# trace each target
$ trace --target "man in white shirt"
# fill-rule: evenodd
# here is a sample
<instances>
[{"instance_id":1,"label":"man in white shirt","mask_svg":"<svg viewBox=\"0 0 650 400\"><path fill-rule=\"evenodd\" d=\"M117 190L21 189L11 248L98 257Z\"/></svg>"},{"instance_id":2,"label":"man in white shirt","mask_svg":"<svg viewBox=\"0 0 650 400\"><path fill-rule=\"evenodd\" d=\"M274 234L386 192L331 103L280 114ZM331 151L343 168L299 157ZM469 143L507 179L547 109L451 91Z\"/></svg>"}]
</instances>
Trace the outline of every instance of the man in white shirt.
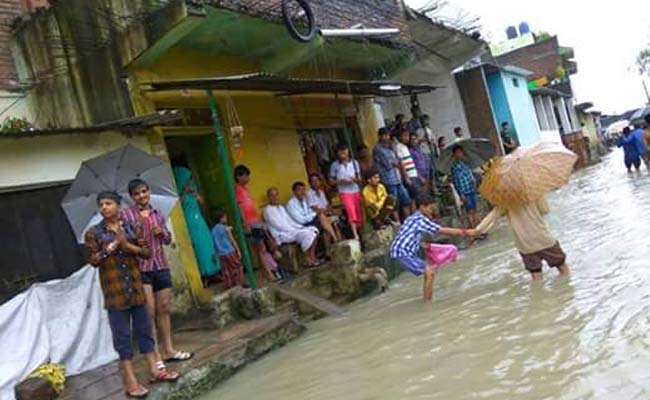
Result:
<instances>
[{"instance_id":1,"label":"man in white shirt","mask_svg":"<svg viewBox=\"0 0 650 400\"><path fill-rule=\"evenodd\" d=\"M338 225L340 221L339 214L337 214L330 204L326 194L322 188L323 184L319 174L311 174L309 178L310 187L306 194L306 199L308 204L319 216L319 218L327 219L328 223L332 226L332 232L327 231L329 238L336 242L344 239ZM321 225L325 226L322 222Z\"/></svg>"},{"instance_id":2,"label":"man in white shirt","mask_svg":"<svg viewBox=\"0 0 650 400\"><path fill-rule=\"evenodd\" d=\"M263 216L271 234L275 240L279 245L295 243L300 246L304 253L306 260L305 267L311 267L320 265L315 253L319 233L318 228L311 226L304 226L293 220L285 208L280 204L279 197L279 190L273 186L267 190L267 196L269 200L269 204L264 209Z\"/></svg>"},{"instance_id":3,"label":"man in white shirt","mask_svg":"<svg viewBox=\"0 0 650 400\"><path fill-rule=\"evenodd\" d=\"M319 213L312 209L308 202L306 194L306 185L302 182L297 182L293 184L292 189L294 195L287 204L286 209L289 214L294 221L304 226L311 226L328 233L330 237L336 239L336 235L330 220L324 213Z\"/></svg>"},{"instance_id":4,"label":"man in white shirt","mask_svg":"<svg viewBox=\"0 0 650 400\"><path fill-rule=\"evenodd\" d=\"M410 213L415 212L415 205L420 193L420 182L415 164L410 151L407 146L410 140L410 132L407 130L403 130L399 136L399 140L395 145L395 151L400 163L402 174L402 178L405 183L410 195L412 201L411 202Z\"/></svg>"}]
</instances>

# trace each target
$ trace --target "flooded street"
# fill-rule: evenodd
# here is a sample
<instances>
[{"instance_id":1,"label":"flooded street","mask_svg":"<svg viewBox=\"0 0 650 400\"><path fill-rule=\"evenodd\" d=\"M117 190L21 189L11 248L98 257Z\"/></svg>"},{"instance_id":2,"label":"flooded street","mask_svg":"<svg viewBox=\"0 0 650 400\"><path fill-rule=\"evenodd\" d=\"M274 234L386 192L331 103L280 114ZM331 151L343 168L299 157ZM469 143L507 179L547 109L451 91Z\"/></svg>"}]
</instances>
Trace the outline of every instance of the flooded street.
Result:
<instances>
[{"instance_id":1,"label":"flooded street","mask_svg":"<svg viewBox=\"0 0 650 400\"><path fill-rule=\"evenodd\" d=\"M650 399L650 175L644 169L640 175L628 176L624 171L621 152L616 151L601 164L575 174L570 184L550 197L552 212L548 221L568 254L573 275L569 280L558 279L555 271L545 270L544 284L533 287L514 247L505 221L484 243L462 254L461 261L444 269L437 277L434 304L425 306L421 300L421 280L403 273L387 294L360 301L350 306L350 316L338 319L330 318L311 324L303 337L246 368L203 400L268 399L296 400L443 399Z\"/></svg>"}]
</instances>

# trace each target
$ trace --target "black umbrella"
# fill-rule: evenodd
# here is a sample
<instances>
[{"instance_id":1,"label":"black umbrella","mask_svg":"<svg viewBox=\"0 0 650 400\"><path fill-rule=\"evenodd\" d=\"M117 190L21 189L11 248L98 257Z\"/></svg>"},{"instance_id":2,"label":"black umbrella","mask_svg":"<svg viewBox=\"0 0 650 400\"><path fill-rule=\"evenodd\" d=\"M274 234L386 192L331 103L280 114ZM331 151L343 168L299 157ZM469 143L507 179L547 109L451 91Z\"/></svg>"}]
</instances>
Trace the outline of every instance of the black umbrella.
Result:
<instances>
[{"instance_id":1,"label":"black umbrella","mask_svg":"<svg viewBox=\"0 0 650 400\"><path fill-rule=\"evenodd\" d=\"M166 216L170 213L178 199L170 168L164 160L146 153L130 145L121 148L90 160L83 162L71 187L62 202L62 206L73 229L79 243L83 243L85 231L91 226L98 223L101 219L96 202L96 195L103 191L117 191L128 206L131 201L128 192L128 183L136 177L145 180L150 187L152 205Z\"/></svg>"}]
</instances>

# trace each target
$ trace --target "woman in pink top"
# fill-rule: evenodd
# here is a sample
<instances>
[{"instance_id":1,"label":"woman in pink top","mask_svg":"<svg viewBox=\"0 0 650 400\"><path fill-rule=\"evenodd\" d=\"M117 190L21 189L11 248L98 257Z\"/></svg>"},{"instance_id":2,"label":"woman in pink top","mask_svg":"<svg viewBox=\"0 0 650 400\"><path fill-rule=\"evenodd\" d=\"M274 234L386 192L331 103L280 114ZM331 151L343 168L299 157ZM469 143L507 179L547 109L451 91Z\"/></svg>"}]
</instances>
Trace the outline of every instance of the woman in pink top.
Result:
<instances>
[{"instance_id":1,"label":"woman in pink top","mask_svg":"<svg viewBox=\"0 0 650 400\"><path fill-rule=\"evenodd\" d=\"M266 241L273 241L272 237L268 233L257 210L255 203L246 186L250 181L250 177L251 171L245 165L238 165L234 171L234 175L236 183L235 194L242 216L246 233L252 240L252 245L257 253L263 268L269 281L280 281L284 278L283 272L278 266L276 261L269 251L266 245Z\"/></svg>"}]
</instances>

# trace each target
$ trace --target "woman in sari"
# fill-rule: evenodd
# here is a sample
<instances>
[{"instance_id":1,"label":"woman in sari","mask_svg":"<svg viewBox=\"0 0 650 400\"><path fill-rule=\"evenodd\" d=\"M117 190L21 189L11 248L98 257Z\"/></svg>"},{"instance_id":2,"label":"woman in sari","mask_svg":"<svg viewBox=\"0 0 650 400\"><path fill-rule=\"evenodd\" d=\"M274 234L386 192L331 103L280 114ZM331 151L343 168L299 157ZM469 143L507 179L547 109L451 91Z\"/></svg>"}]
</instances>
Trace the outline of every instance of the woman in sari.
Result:
<instances>
[{"instance_id":1,"label":"woman in sari","mask_svg":"<svg viewBox=\"0 0 650 400\"><path fill-rule=\"evenodd\" d=\"M181 198L181 202L187 225L198 264L200 270L201 276L205 278L215 276L221 269L218 257L215 257L215 251L210 230L202 214L200 203L202 200L195 184L192 179L192 171L185 167L174 167L174 174L178 191Z\"/></svg>"}]
</instances>

